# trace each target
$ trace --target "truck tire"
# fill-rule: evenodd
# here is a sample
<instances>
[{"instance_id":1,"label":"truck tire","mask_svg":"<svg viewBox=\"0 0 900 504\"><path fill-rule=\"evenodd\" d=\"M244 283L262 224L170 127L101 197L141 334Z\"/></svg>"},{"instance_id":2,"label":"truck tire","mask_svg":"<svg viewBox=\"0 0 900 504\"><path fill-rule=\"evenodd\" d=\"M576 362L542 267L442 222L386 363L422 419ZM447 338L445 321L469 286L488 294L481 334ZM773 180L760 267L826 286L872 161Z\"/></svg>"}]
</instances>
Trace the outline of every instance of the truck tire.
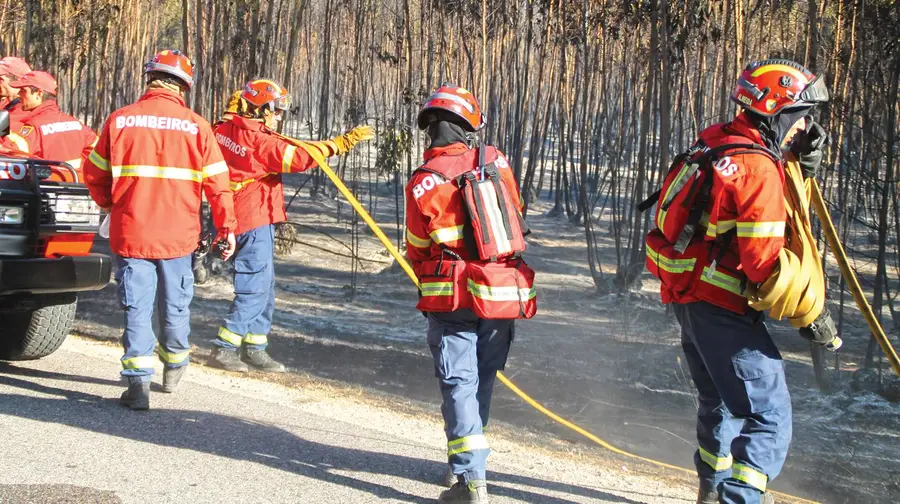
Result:
<instances>
[{"instance_id":1,"label":"truck tire","mask_svg":"<svg viewBox=\"0 0 900 504\"><path fill-rule=\"evenodd\" d=\"M36 296L37 306L33 311L0 314L0 325L4 328L0 340L0 360L32 360L42 358L55 352L62 344L73 326L77 302L76 294L52 294Z\"/></svg>"}]
</instances>

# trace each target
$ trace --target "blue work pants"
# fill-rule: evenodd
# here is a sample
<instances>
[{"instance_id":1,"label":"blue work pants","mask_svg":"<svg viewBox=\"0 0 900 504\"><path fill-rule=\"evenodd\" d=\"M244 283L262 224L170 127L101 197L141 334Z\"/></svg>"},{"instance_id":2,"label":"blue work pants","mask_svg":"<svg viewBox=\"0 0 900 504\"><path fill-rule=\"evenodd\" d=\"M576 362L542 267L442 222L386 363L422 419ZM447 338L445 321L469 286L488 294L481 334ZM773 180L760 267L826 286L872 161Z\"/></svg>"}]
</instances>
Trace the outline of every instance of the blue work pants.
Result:
<instances>
[{"instance_id":1,"label":"blue work pants","mask_svg":"<svg viewBox=\"0 0 900 504\"><path fill-rule=\"evenodd\" d=\"M505 367L514 331L514 320L493 320L479 319L469 308L446 313L428 313L429 327L427 337L443 399L441 410L444 419L450 469L463 482L486 478L486 460L490 451L483 429L488 423L493 388L497 372Z\"/></svg>"},{"instance_id":2,"label":"blue work pants","mask_svg":"<svg viewBox=\"0 0 900 504\"><path fill-rule=\"evenodd\" d=\"M126 377L137 377L144 382L150 381L153 374L155 361L153 354L157 339L153 332L152 319L155 304L158 312L160 333L159 357L167 367L181 367L189 364L190 305L193 295L192 257L188 255L180 258L168 259L141 259L116 256L117 268L116 276L118 301L124 312L124 326L123 342L125 353L121 360L123 367L122 375Z\"/></svg>"},{"instance_id":3,"label":"blue work pants","mask_svg":"<svg viewBox=\"0 0 900 504\"><path fill-rule=\"evenodd\" d=\"M792 409L785 378L783 359L763 323L764 314L751 310L743 316L705 302L674 304L674 310L682 329L682 345L699 398L697 432L699 448L694 457L702 490L717 489L721 503L729 504L758 504L769 483L779 474L785 461L792 433Z\"/></svg>"},{"instance_id":4,"label":"blue work pants","mask_svg":"<svg viewBox=\"0 0 900 504\"><path fill-rule=\"evenodd\" d=\"M233 349L239 348L242 344L249 349L265 350L268 344L268 333L270 332L275 305L274 244L274 225L264 225L236 236L237 247L234 259L234 299L228 314L218 332L218 337L214 343L218 346Z\"/></svg>"}]
</instances>

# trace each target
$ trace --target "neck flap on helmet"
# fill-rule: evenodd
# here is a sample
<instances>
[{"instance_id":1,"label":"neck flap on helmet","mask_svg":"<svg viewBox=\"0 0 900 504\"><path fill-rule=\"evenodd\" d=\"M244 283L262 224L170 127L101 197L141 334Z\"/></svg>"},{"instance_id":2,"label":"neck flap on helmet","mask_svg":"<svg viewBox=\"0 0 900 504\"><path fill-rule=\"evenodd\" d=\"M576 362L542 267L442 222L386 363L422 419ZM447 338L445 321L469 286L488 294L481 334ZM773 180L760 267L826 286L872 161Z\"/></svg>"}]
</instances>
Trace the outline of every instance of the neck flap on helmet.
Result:
<instances>
[{"instance_id":1,"label":"neck flap on helmet","mask_svg":"<svg viewBox=\"0 0 900 504\"><path fill-rule=\"evenodd\" d=\"M812 107L808 106L795 107L788 108L773 116L766 117L750 112L749 115L757 127L765 144L766 147L775 152L781 152L783 142L791 127L799 120L809 114Z\"/></svg>"}]
</instances>

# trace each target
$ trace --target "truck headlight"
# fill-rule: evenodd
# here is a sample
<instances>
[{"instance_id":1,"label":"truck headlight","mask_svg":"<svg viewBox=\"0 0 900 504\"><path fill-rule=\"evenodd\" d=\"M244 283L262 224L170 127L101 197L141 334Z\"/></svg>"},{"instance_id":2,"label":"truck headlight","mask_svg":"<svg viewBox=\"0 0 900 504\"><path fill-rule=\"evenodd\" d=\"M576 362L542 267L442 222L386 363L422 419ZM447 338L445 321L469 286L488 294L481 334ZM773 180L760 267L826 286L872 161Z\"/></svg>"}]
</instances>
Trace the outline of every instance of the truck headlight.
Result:
<instances>
[{"instance_id":1,"label":"truck headlight","mask_svg":"<svg viewBox=\"0 0 900 504\"><path fill-rule=\"evenodd\" d=\"M8 206L0 206L0 224L22 224L24 217L24 211L22 207Z\"/></svg>"},{"instance_id":2,"label":"truck headlight","mask_svg":"<svg viewBox=\"0 0 900 504\"><path fill-rule=\"evenodd\" d=\"M83 197L68 195L59 195L53 200L51 200L51 206L56 222L61 223L71 223L98 226L100 222L100 208L88 197Z\"/></svg>"}]
</instances>

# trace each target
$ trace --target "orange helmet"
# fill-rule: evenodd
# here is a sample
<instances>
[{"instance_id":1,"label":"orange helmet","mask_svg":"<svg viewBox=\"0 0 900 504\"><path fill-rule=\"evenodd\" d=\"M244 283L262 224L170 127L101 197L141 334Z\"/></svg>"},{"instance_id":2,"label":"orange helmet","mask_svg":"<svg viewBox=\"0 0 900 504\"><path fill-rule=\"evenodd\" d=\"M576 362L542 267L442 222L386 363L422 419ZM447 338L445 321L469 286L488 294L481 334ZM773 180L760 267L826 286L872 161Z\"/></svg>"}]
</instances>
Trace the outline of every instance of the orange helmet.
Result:
<instances>
[{"instance_id":1,"label":"orange helmet","mask_svg":"<svg viewBox=\"0 0 900 504\"><path fill-rule=\"evenodd\" d=\"M766 117L773 116L788 108L801 107L810 107L818 103L828 102L829 95L824 82L803 66L789 60L781 59L768 59L749 64L742 72L731 95L731 99L747 110Z\"/></svg>"},{"instance_id":2,"label":"orange helmet","mask_svg":"<svg viewBox=\"0 0 900 504\"><path fill-rule=\"evenodd\" d=\"M456 123L471 132L477 132L485 126L486 120L474 95L465 89L445 82L433 92L425 102L417 117L418 128L422 130L426 129L430 123L440 120L444 120Z\"/></svg>"},{"instance_id":3,"label":"orange helmet","mask_svg":"<svg viewBox=\"0 0 900 504\"><path fill-rule=\"evenodd\" d=\"M188 89L192 88L193 80L193 72L194 64L192 60L179 50L164 50L156 55L144 65L144 74L152 72L158 72L167 74L177 78L185 84Z\"/></svg>"},{"instance_id":4,"label":"orange helmet","mask_svg":"<svg viewBox=\"0 0 900 504\"><path fill-rule=\"evenodd\" d=\"M291 97L286 88L271 80L263 79L256 79L248 82L241 93L241 98L258 108L263 109L267 107L274 112L280 110L288 110L291 105Z\"/></svg>"}]
</instances>

